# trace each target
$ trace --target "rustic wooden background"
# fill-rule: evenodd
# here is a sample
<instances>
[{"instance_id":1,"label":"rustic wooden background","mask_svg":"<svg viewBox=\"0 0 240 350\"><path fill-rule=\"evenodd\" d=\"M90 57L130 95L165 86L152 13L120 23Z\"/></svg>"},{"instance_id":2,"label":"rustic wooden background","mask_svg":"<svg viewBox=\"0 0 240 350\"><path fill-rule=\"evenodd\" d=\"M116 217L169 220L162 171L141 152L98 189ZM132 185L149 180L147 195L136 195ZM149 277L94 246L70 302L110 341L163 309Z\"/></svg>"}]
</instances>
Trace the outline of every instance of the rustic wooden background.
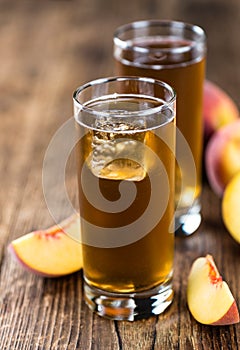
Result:
<instances>
[{"instance_id":1,"label":"rustic wooden background","mask_svg":"<svg viewBox=\"0 0 240 350\"><path fill-rule=\"evenodd\" d=\"M199 324L191 317L186 306L186 289L187 277L192 261L197 257L209 253L213 255L220 270L240 305L240 248L226 232L220 217L220 201L205 184L203 194L203 221L199 230L192 237L176 240L175 271L174 285L176 293L174 303L168 311L159 317L133 323L108 321L92 314L84 304L82 297L82 277L81 272L62 278L44 279L25 272L10 257L6 248L11 240L35 229L47 227L53 223L44 200L42 185L42 165L45 152L54 133L72 114L72 92L79 85L94 78L113 75L112 48L112 33L118 25L135 20L150 18L167 18L192 22L204 27L208 35L208 56L207 77L225 89L240 107L240 75L239 71L240 53L240 2L236 0L121 0L46 0L38 1L0 0L0 201L0 350L7 350L57 350L91 349L98 350L133 350L137 349L152 350L183 350L240 349L240 325L224 327L212 327ZM76 204L76 185L74 167L69 161L67 183L70 197ZM63 219L66 213L60 198L59 210Z\"/></svg>"}]
</instances>

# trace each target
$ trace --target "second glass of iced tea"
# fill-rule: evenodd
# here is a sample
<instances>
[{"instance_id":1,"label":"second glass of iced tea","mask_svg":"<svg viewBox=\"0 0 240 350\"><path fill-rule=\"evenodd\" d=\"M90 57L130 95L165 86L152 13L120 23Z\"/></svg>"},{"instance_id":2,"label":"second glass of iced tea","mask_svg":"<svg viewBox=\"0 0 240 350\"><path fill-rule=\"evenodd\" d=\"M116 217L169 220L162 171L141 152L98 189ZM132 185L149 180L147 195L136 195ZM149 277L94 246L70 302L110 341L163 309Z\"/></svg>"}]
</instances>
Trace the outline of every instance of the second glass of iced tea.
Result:
<instances>
[{"instance_id":1,"label":"second glass of iced tea","mask_svg":"<svg viewBox=\"0 0 240 350\"><path fill-rule=\"evenodd\" d=\"M114 35L114 56L116 64L116 75L123 75L152 77L166 82L174 88L177 94L177 112L176 119L178 130L176 152L176 196L175 200L176 210L176 233L183 235L188 235L196 231L201 221L201 205L200 201L201 187L201 172L203 137L202 112L203 87L205 72L206 40L204 30L197 26L176 21L160 20L152 20L148 21L139 21L124 25L118 28ZM182 145L184 137L190 149L194 161L193 163Z\"/></svg>"},{"instance_id":2,"label":"second glass of iced tea","mask_svg":"<svg viewBox=\"0 0 240 350\"><path fill-rule=\"evenodd\" d=\"M168 84L148 78L115 77L102 79L90 82L78 88L74 94L74 113L78 135L77 150L79 189L79 198L83 252L84 294L88 306L100 315L117 320L133 320L159 314L172 302L173 296L172 282L174 241L174 227L175 153L175 93Z\"/></svg>"}]
</instances>

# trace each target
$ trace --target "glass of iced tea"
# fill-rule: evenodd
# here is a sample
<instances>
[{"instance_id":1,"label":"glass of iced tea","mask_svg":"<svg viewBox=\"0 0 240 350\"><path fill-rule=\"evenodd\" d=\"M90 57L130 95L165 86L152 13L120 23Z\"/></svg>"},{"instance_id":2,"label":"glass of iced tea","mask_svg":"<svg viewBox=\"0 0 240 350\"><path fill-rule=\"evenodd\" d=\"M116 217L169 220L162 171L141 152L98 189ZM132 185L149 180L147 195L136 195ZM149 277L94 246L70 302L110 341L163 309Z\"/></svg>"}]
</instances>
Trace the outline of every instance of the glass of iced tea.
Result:
<instances>
[{"instance_id":1,"label":"glass of iced tea","mask_svg":"<svg viewBox=\"0 0 240 350\"><path fill-rule=\"evenodd\" d=\"M150 20L130 23L119 27L114 34L114 56L116 64L116 75L123 75L152 77L167 82L175 89L177 96L177 109L176 122L178 130L176 141L176 204L176 234L188 235L196 231L201 221L201 205L200 201L201 189L201 172L203 137L202 112L203 87L205 72L206 48L206 37L203 29L198 26L176 21L160 20ZM185 139L190 149L194 162L191 161L191 155L188 155L182 138Z\"/></svg>"},{"instance_id":2,"label":"glass of iced tea","mask_svg":"<svg viewBox=\"0 0 240 350\"><path fill-rule=\"evenodd\" d=\"M173 298L172 280L174 248L175 145L175 93L169 85L151 78L129 77L113 77L92 81L78 88L74 93L74 114L78 138L76 146L79 190L79 205L80 209L83 255L84 287L84 297L89 307L100 315L111 319L122 320L132 320L144 318L162 313L171 303Z\"/></svg>"}]
</instances>

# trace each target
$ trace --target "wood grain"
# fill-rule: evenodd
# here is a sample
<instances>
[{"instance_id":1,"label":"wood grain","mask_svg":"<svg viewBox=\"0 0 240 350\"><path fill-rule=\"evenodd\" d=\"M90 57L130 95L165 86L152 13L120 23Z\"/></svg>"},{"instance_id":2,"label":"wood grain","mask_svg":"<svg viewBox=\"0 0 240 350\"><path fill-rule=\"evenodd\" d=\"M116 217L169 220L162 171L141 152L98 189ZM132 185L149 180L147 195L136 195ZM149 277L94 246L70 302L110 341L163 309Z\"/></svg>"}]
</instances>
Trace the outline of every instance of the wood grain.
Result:
<instances>
[{"instance_id":1,"label":"wood grain","mask_svg":"<svg viewBox=\"0 0 240 350\"><path fill-rule=\"evenodd\" d=\"M174 282L175 298L172 306L162 316L132 323L108 321L91 313L85 305L82 296L82 272L56 279L44 279L25 272L11 259L7 251L7 245L13 239L32 230L49 226L53 221L44 200L42 185L42 164L47 147L56 130L72 115L72 92L79 85L91 79L113 74L112 51L112 33L118 25L139 19L150 18L172 18L200 24L208 32L208 60L207 77L222 86L240 106L238 64L240 60L240 46L238 41L240 4L238 0L198 0L170 1L144 0L121 1L111 0L62 0L26 1L0 0L0 170L1 176L0 211L0 350L7 350L66 350L106 350L133 350L137 349L152 350L183 350L240 349L240 325L225 327L210 327L198 324L189 314L186 304L186 290L187 276L192 262L196 257L210 253L214 256L219 269L227 281L240 306L240 248L226 232L220 217L220 201L205 184L203 194L203 222L197 233L186 239L176 239L175 269ZM76 206L76 185L74 167L70 161L67 179L70 198ZM59 198L59 213L64 219L66 207Z\"/></svg>"}]
</instances>

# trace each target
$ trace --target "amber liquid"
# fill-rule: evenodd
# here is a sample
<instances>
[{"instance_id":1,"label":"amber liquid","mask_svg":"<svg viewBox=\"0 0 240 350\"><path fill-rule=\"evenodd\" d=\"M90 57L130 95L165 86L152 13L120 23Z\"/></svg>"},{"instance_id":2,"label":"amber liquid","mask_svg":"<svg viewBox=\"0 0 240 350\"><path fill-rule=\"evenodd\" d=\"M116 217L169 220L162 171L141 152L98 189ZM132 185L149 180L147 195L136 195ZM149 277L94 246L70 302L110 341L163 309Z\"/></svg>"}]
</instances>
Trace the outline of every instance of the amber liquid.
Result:
<instances>
[{"instance_id":1,"label":"amber liquid","mask_svg":"<svg viewBox=\"0 0 240 350\"><path fill-rule=\"evenodd\" d=\"M201 174L203 131L202 118L202 108L203 86L205 71L205 57L203 57L191 43L186 41L176 39L150 38L146 39L138 39L137 42L132 41L128 44L133 45L160 50L154 54L133 52L132 50L123 50L115 52L116 68L116 75L142 76L151 77L167 82L174 88L177 94L176 121L178 127L187 141L194 158L196 170L196 187L186 186L183 191L179 207L184 208L192 204L192 198L198 198L201 192ZM180 196L181 176L185 177L185 183L192 183L190 178L188 182L188 170L180 169L176 166L176 205ZM189 50L171 54L163 54L159 51L164 48L179 48L179 47L189 46Z\"/></svg>"},{"instance_id":2,"label":"amber liquid","mask_svg":"<svg viewBox=\"0 0 240 350\"><path fill-rule=\"evenodd\" d=\"M172 115L166 118L166 123L158 128L149 130L145 122L139 121L139 126L135 123L125 122L124 117L120 120L101 120L103 131L86 128L81 122L77 123L79 134L83 135L77 145L79 184L79 198L82 229L84 277L89 285L108 291L122 293L144 291L167 281L171 278L173 263L174 235L172 231L172 225L174 213L174 175L175 171L174 142L174 121ZM143 215L145 215L141 229L146 231L138 240L122 246L102 247L86 244L90 234L85 221L94 225L98 240L101 233L100 227L112 230L129 225L134 222ZM153 189L152 178L160 184L163 176L154 163L145 153L140 145L148 146L160 158L168 175L169 185L169 200L163 215L151 230L147 233L147 225L152 219L153 213L149 212L146 217L145 212L151 199ZM91 190L92 184L96 179L100 190L104 198L113 203L119 199L119 186L122 181L131 181L136 187L136 195L133 202L126 208L119 212L107 212L101 209L101 198L95 200L98 202L94 205L88 200L87 192ZM113 103L118 114L121 109L137 110L141 101L135 100L122 104L121 100ZM154 208L158 208L161 202L165 191L161 192L154 204ZM167 138L168 146L161 139L161 135ZM82 171L84 163L86 165L84 174ZM133 229L129 230L129 238L133 232ZM105 108L101 102L100 109ZM144 101L148 106L150 101ZM86 185L83 191L83 181Z\"/></svg>"}]
</instances>

